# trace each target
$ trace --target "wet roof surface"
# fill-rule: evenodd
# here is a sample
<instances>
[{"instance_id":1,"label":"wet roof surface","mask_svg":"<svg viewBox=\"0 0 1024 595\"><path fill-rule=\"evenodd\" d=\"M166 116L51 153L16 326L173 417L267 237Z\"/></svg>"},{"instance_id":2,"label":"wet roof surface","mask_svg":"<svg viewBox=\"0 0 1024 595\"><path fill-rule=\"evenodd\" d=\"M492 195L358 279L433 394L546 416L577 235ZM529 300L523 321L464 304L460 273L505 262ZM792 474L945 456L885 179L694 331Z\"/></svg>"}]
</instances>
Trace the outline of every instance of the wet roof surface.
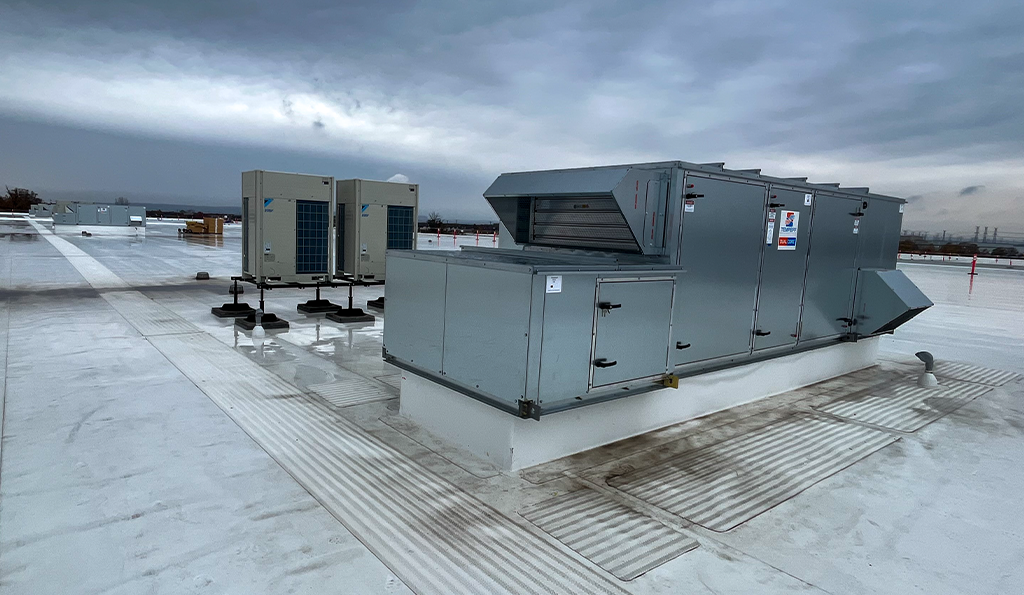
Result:
<instances>
[{"instance_id":1,"label":"wet roof surface","mask_svg":"<svg viewBox=\"0 0 1024 595\"><path fill-rule=\"evenodd\" d=\"M0 461L0 584L4 593L272 593L285 592L392 593L569 592L616 593L1006 593L1024 581L1019 493L1024 493L1024 474L1012 472L1024 458L1024 391L1019 376L984 369L1024 373L1024 271L984 270L972 280L964 267L901 264L901 268L937 304L883 341L884 361L876 367L509 475L432 437L396 413L400 372L380 361L382 322L345 326L294 312L311 291L268 291L266 308L291 321L290 331L270 335L262 354L228 321L211 316L208 308L229 300L227 279L239 269L240 228L228 225L224 237L177 237L179 223L150 221L145 239L50 235L21 218L0 218L0 356L4 404ZM938 395L913 391L914 350L934 352L945 391ZM356 306L383 294L383 287L357 288ZM421 248L455 240L420 236ZM339 288L324 295L342 303L348 292ZM194 281L198 270L209 271L211 281ZM683 473L701 479L680 483Z\"/></svg>"}]
</instances>

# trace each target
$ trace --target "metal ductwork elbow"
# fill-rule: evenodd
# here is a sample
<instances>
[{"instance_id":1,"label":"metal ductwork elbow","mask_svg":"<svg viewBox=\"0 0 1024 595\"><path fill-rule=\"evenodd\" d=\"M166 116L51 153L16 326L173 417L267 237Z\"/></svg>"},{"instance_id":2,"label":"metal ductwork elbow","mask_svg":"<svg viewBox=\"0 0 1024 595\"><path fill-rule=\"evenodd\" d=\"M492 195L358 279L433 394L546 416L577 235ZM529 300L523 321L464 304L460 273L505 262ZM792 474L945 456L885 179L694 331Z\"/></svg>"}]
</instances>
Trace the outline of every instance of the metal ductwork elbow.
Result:
<instances>
[{"instance_id":1,"label":"metal ductwork elbow","mask_svg":"<svg viewBox=\"0 0 1024 595\"><path fill-rule=\"evenodd\" d=\"M934 304L899 270L886 270L866 269L860 271L856 295L856 327L858 336L868 336L891 332Z\"/></svg>"}]
</instances>

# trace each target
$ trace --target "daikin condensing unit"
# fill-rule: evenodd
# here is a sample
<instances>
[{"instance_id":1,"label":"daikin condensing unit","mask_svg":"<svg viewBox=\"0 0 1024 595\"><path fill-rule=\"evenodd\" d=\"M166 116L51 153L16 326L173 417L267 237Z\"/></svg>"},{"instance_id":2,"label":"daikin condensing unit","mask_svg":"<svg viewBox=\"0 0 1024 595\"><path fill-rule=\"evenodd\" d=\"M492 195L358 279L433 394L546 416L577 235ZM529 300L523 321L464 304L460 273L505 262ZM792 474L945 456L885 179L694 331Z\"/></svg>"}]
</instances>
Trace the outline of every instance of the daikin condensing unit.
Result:
<instances>
[{"instance_id":1,"label":"daikin condensing unit","mask_svg":"<svg viewBox=\"0 0 1024 595\"><path fill-rule=\"evenodd\" d=\"M255 170L242 173L243 263L243 277L258 282L307 283L330 280L333 250L330 240L334 177Z\"/></svg>"},{"instance_id":2,"label":"daikin condensing unit","mask_svg":"<svg viewBox=\"0 0 1024 595\"><path fill-rule=\"evenodd\" d=\"M413 184L352 179L337 181L336 251L337 259L336 276L364 280L383 281L385 276L385 252L389 249L414 249L416 244L418 209L418 184Z\"/></svg>"}]
</instances>

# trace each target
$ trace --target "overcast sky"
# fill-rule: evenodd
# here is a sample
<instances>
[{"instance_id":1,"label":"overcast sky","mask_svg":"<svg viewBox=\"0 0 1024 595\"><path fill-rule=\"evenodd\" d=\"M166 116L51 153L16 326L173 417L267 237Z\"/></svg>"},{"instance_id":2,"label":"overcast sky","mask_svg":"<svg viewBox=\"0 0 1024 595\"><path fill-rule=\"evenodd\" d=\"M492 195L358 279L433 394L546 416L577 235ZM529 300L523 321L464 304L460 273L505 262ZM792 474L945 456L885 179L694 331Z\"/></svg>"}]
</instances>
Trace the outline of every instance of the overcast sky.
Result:
<instances>
[{"instance_id":1,"label":"overcast sky","mask_svg":"<svg viewBox=\"0 0 1024 595\"><path fill-rule=\"evenodd\" d=\"M238 200L241 170L260 168L382 180L400 173L421 184L422 211L439 210L448 218L491 217L481 192L503 171L660 160L725 161L730 168L761 168L766 173L862 187L911 199L904 227L971 230L977 224L1024 232L1024 1L830 1L511 2L206 2L0 1L0 184L25 186L52 194L89 191L192 204L233 204Z\"/></svg>"}]
</instances>

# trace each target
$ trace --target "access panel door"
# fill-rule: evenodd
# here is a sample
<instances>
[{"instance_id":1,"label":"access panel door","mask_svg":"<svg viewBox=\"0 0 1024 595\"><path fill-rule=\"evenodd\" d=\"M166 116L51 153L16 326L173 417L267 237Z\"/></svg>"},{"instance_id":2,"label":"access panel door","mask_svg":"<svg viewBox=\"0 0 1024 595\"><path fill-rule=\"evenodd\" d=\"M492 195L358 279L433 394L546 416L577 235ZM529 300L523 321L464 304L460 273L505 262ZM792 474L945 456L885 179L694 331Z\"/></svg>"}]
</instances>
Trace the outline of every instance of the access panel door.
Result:
<instances>
[{"instance_id":1,"label":"access panel door","mask_svg":"<svg viewBox=\"0 0 1024 595\"><path fill-rule=\"evenodd\" d=\"M859 226L859 249L858 268L863 269L875 268L880 269L893 269L896 264L902 219L902 203L880 199L864 199L861 203L862 215Z\"/></svg>"},{"instance_id":2,"label":"access panel door","mask_svg":"<svg viewBox=\"0 0 1024 595\"><path fill-rule=\"evenodd\" d=\"M861 201L852 199L817 194L814 199L813 226L811 233L801 329L799 341L805 341L838 336L846 333L851 319L853 295L857 272L856 266Z\"/></svg>"},{"instance_id":3,"label":"access panel door","mask_svg":"<svg viewBox=\"0 0 1024 595\"><path fill-rule=\"evenodd\" d=\"M749 352L764 235L766 189L763 185L689 176L685 179L682 214L682 235L679 262L684 271L679 280L672 353L675 365Z\"/></svg>"},{"instance_id":4,"label":"access panel door","mask_svg":"<svg viewBox=\"0 0 1024 595\"><path fill-rule=\"evenodd\" d=\"M592 386L598 387L666 373L668 345L672 310L674 282L670 280L657 281L602 281L598 283L597 302L595 309L595 337L592 365Z\"/></svg>"},{"instance_id":5,"label":"access panel door","mask_svg":"<svg viewBox=\"0 0 1024 595\"><path fill-rule=\"evenodd\" d=\"M754 332L754 349L759 350L795 344L797 340L809 237L812 195L797 191L769 188L769 208L766 219L764 244Z\"/></svg>"}]
</instances>

